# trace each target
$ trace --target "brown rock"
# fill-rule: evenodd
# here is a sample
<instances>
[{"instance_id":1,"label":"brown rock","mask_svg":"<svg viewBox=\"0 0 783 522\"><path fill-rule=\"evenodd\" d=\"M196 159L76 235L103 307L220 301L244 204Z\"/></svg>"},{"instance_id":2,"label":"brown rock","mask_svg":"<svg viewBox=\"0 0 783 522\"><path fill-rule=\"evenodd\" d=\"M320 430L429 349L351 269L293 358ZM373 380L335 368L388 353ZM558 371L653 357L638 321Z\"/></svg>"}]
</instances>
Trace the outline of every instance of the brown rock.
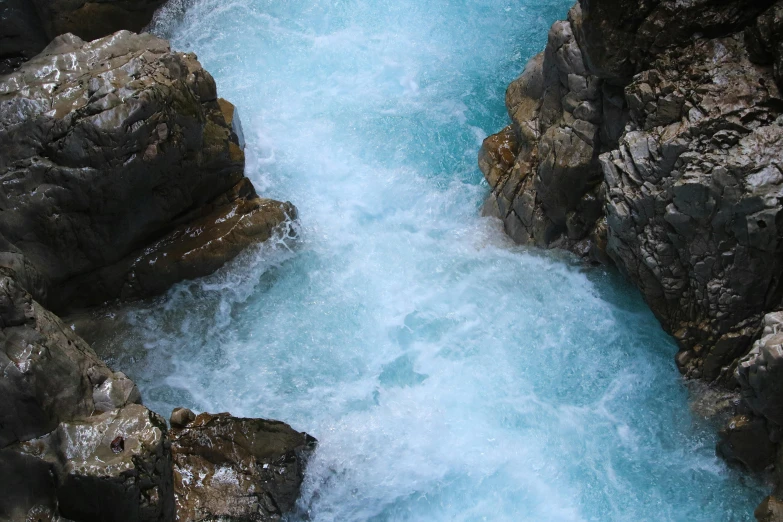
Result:
<instances>
[{"instance_id":1,"label":"brown rock","mask_svg":"<svg viewBox=\"0 0 783 522\"><path fill-rule=\"evenodd\" d=\"M774 496L768 496L756 509L754 514L758 522L783 522L783 501Z\"/></svg>"},{"instance_id":2,"label":"brown rock","mask_svg":"<svg viewBox=\"0 0 783 522\"><path fill-rule=\"evenodd\" d=\"M259 521L276 520L293 509L299 494L306 463L316 444L315 439L304 433L297 432L284 423L259 419L235 418L226 413L214 415L203 413L185 428L171 430L177 521L192 521L225 517L235 521Z\"/></svg>"},{"instance_id":3,"label":"brown rock","mask_svg":"<svg viewBox=\"0 0 783 522\"><path fill-rule=\"evenodd\" d=\"M190 409L180 407L173 410L170 419L170 425L174 428L184 428L194 420L195 420L196 416Z\"/></svg>"},{"instance_id":4,"label":"brown rock","mask_svg":"<svg viewBox=\"0 0 783 522\"><path fill-rule=\"evenodd\" d=\"M148 34L138 35L123 31L106 38L87 43L72 35L60 36L43 52L0 83L0 173L7 181L0 190L0 266L10 267L35 298L55 310L99 304L109 299L142 297L164 291L175 281L209 274L249 244L267 239L278 224L296 215L292 205L259 199L243 174L244 156L240 143L238 119L229 103L219 104L214 81L192 54L171 53L167 42Z\"/></svg>"},{"instance_id":5,"label":"brown rock","mask_svg":"<svg viewBox=\"0 0 783 522\"><path fill-rule=\"evenodd\" d=\"M762 471L774 463L776 455L776 446L770 439L765 420L760 417L749 415L738 415L730 419L726 427L719 432L719 441L717 447L717 453L728 462L739 464L754 472Z\"/></svg>"}]
</instances>

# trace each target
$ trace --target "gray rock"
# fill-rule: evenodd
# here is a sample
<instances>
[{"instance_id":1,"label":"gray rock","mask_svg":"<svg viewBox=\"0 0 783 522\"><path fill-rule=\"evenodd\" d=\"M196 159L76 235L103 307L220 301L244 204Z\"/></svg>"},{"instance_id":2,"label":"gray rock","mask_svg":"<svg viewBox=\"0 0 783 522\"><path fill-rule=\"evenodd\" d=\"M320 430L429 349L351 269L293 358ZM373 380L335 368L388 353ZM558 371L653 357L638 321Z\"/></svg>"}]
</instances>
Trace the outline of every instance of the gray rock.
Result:
<instances>
[{"instance_id":1,"label":"gray rock","mask_svg":"<svg viewBox=\"0 0 783 522\"><path fill-rule=\"evenodd\" d=\"M81 0L3 0L0 4L0 75L8 73L19 67L24 61L28 60L42 51L50 40L62 34L71 33L88 40L100 38L124 29L139 32L150 22L155 11L166 0L104 0L89 2Z\"/></svg>"},{"instance_id":2,"label":"gray rock","mask_svg":"<svg viewBox=\"0 0 783 522\"><path fill-rule=\"evenodd\" d=\"M637 73L649 67L650 63L660 54L689 42L697 35L723 36L740 31L759 14L772 4L774 0L579 0L583 11L583 18L577 29L576 33L591 73L617 84L624 85Z\"/></svg>"},{"instance_id":3,"label":"gray rock","mask_svg":"<svg viewBox=\"0 0 783 522\"><path fill-rule=\"evenodd\" d=\"M783 428L783 312L777 312L766 315L764 319L764 329L761 338L755 342L750 353L740 360L736 370L736 379L740 384L743 397L746 402L757 414L762 415L779 428Z\"/></svg>"},{"instance_id":4,"label":"gray rock","mask_svg":"<svg viewBox=\"0 0 783 522\"><path fill-rule=\"evenodd\" d=\"M195 420L196 416L190 409L180 407L174 409L170 417L170 426L177 428L184 428L194 420Z\"/></svg>"},{"instance_id":5,"label":"gray rock","mask_svg":"<svg viewBox=\"0 0 783 522\"><path fill-rule=\"evenodd\" d=\"M194 55L171 52L167 42L148 34L138 35L124 31L87 44L73 35L59 36L46 50L0 82L0 175L0 265L10 267L36 299L58 312L72 306L89 306L117 298L132 299L162 292L175 282L209 274L248 245L268 239L281 224L296 217L293 205L261 199L243 175L244 157L237 132L241 131L231 103L218 101L214 80L200 65Z\"/></svg>"},{"instance_id":6,"label":"gray rock","mask_svg":"<svg viewBox=\"0 0 783 522\"><path fill-rule=\"evenodd\" d=\"M745 354L757 333L761 316L781 300L782 245L778 229L779 197L783 190L780 158L783 153L783 128L780 116L781 98L768 69L750 63L741 35L698 42L673 54L664 53L654 64L655 68L638 75L626 89L631 128L623 135L617 149L601 156L607 195L608 252L617 264L638 286L665 328L675 335L684 353L677 358L685 374L710 380L731 377L733 361Z\"/></svg>"},{"instance_id":7,"label":"gray rock","mask_svg":"<svg viewBox=\"0 0 783 522\"><path fill-rule=\"evenodd\" d=\"M590 235L601 212L596 190L601 180L601 170L597 159L600 148L604 95L601 82L587 72L581 51L575 40L572 28L582 16L578 4L569 14L569 21L556 22L550 31L546 51L531 60L521 77L510 85L506 95L506 105L513 122L512 126L485 140L480 153L479 165L493 190L485 207L488 213L502 219L510 236L519 243L548 247L568 248L584 255L591 251Z\"/></svg>"},{"instance_id":8,"label":"gray rock","mask_svg":"<svg viewBox=\"0 0 783 522\"><path fill-rule=\"evenodd\" d=\"M140 401L138 390L122 373L114 373L100 360L89 346L54 315L43 308L26 293L5 268L0 270L0 344L0 397L0 448L43 435L53 430L60 422L87 417L103 409L112 409Z\"/></svg>"},{"instance_id":9,"label":"gray rock","mask_svg":"<svg viewBox=\"0 0 783 522\"><path fill-rule=\"evenodd\" d=\"M173 520L172 470L170 453L166 439L165 421L141 405L133 404L119 409L83 419L61 423L54 431L40 438L18 444L0 453L0 466L23 462L24 467L37 472L26 479L28 495L37 494L34 509L44 507L69 519L81 521L160 521ZM49 473L42 473L41 463L48 465ZM0 473L7 481L12 479L4 473ZM13 456L3 461L3 456Z\"/></svg>"},{"instance_id":10,"label":"gray rock","mask_svg":"<svg viewBox=\"0 0 783 522\"><path fill-rule=\"evenodd\" d=\"M307 459L315 448L316 440L305 433L299 433L286 424L274 421L236 418L224 413L215 415L201 413L186 428L171 430L171 445L174 464L174 485L178 520L206 520L229 519L233 521L265 521L278 520L293 509L299 494Z\"/></svg>"}]
</instances>

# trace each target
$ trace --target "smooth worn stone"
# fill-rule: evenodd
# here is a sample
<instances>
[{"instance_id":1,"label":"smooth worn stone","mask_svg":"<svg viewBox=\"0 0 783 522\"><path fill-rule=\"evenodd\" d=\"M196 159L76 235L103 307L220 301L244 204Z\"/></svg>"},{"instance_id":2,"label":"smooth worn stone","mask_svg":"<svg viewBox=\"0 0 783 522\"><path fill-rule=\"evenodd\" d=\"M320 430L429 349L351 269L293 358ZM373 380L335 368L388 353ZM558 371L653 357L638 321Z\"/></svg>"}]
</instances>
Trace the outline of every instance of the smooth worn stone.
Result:
<instances>
[{"instance_id":1,"label":"smooth worn stone","mask_svg":"<svg viewBox=\"0 0 783 522\"><path fill-rule=\"evenodd\" d=\"M95 354L91 347L53 314L42 307L19 285L7 269L0 270L0 364L0 448L40 436L51 431L61 422L90 416L94 412L118 408L141 400L138 389L124 374L112 372Z\"/></svg>"},{"instance_id":2,"label":"smooth worn stone","mask_svg":"<svg viewBox=\"0 0 783 522\"><path fill-rule=\"evenodd\" d=\"M29 459L37 459L50 465L50 474L55 477L55 491L57 510L65 518L77 521L167 521L173 519L172 471L170 451L167 444L165 422L159 416L140 405L132 404L119 409L79 420L61 423L54 431L40 438L21 443L10 449Z\"/></svg>"},{"instance_id":3,"label":"smooth worn stone","mask_svg":"<svg viewBox=\"0 0 783 522\"><path fill-rule=\"evenodd\" d=\"M755 516L758 522L783 522L783 501L774 496L769 496L758 506L754 513Z\"/></svg>"},{"instance_id":4,"label":"smooth worn stone","mask_svg":"<svg viewBox=\"0 0 783 522\"><path fill-rule=\"evenodd\" d=\"M189 409L180 407L174 409L170 417L170 426L177 428L184 428L193 421L196 417L195 413Z\"/></svg>"},{"instance_id":5,"label":"smooth worn stone","mask_svg":"<svg viewBox=\"0 0 783 522\"><path fill-rule=\"evenodd\" d=\"M224 413L215 415L202 413L185 428L171 430L171 448L174 464L174 480L177 520L182 521L229 519L233 521L265 521L278 520L293 509L299 495L307 460L315 448L316 440L305 433L299 433L286 424L269 420L236 418Z\"/></svg>"},{"instance_id":6,"label":"smooth worn stone","mask_svg":"<svg viewBox=\"0 0 783 522\"><path fill-rule=\"evenodd\" d=\"M89 43L69 34L58 37L40 54L0 82L0 175L0 266L10 267L36 299L58 312L74 306L98 305L110 299L144 297L165 291L173 282L211 273L251 243L268 239L277 225L295 217L293 206L257 198L251 184L243 177L244 155L240 142L241 128L232 106L218 101L215 83L192 54L171 52L167 42L151 35L123 31Z\"/></svg>"}]
</instances>

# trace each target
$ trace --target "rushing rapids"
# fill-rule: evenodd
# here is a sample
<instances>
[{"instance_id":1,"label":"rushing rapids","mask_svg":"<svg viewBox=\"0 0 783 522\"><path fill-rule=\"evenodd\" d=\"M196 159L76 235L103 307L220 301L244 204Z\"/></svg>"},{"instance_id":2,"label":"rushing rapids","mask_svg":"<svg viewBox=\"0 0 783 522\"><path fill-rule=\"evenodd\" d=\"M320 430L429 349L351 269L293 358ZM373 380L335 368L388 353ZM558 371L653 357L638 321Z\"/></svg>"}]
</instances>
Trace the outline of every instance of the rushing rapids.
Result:
<instances>
[{"instance_id":1,"label":"rushing rapids","mask_svg":"<svg viewBox=\"0 0 783 522\"><path fill-rule=\"evenodd\" d=\"M245 254L213 277L178 286L158 301L113 311L112 334L96 337L95 347L113 366L135 378L148 405L166 416L175 406L281 419L316 436L321 444L309 467L300 516L314 521L415 520L658 520L719 521L749 520L765 489L727 468L714 454L714 428L688 408L688 393L672 360L676 349L635 291L613 272L582 267L567 256L512 246L495 220L479 217L478 207L488 191L474 163L482 137L506 124L502 89L544 44L549 24L566 13L570 1L421 0L231 0L194 0L183 9L171 4L152 26L179 50L193 51L216 78L221 94L239 106L247 145L247 175L267 195L296 203L300 217L298 244L282 241Z\"/></svg>"}]
</instances>

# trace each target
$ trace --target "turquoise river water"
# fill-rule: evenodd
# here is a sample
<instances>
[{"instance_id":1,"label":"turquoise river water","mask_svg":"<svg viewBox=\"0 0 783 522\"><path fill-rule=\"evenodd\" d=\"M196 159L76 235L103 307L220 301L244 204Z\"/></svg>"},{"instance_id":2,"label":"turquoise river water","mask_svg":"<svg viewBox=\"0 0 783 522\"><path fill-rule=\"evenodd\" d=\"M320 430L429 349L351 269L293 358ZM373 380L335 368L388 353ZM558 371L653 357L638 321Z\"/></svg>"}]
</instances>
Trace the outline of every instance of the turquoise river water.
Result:
<instances>
[{"instance_id":1,"label":"turquoise river water","mask_svg":"<svg viewBox=\"0 0 783 522\"><path fill-rule=\"evenodd\" d=\"M167 417L174 406L280 419L319 438L320 446L310 464L297 520L328 521L749 521L764 488L724 466L714 455L715 429L689 408L688 393L672 360L677 349L634 290L615 273L581 266L564 254L545 253L512 245L497 221L478 215L488 188L475 164L481 139L505 125L504 90L532 55L544 48L550 23L565 16L571 0L191 0L184 14L172 6L154 28L171 39L174 49L194 52L216 79L220 95L238 105L247 144L247 173L264 196L293 201L300 210L299 243L275 242L247 253L210 278L177 286L162 299L114 312L115 333L95 345L115 367L136 378L148 405Z\"/></svg>"}]
</instances>

